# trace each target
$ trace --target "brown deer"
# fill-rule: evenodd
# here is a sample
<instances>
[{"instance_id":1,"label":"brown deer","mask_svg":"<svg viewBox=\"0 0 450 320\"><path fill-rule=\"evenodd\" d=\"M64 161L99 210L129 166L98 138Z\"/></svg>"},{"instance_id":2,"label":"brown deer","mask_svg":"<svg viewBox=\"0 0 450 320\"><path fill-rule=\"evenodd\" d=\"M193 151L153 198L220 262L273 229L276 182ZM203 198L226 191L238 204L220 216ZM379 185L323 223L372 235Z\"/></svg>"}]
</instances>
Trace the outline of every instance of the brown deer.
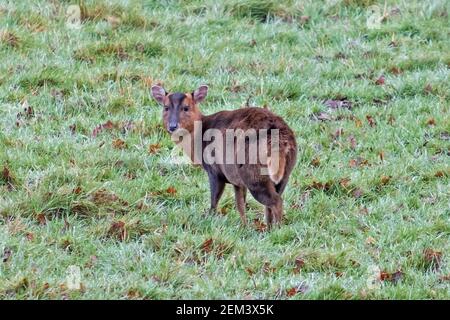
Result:
<instances>
[{"instance_id":1,"label":"brown deer","mask_svg":"<svg viewBox=\"0 0 450 320\"><path fill-rule=\"evenodd\" d=\"M266 109L251 107L230 111L221 111L211 115L203 115L197 105L206 98L208 87L204 84L191 93L168 93L160 86L156 85L151 88L152 94L156 101L163 106L163 116L164 128L174 137L178 132L182 132L183 142L187 137L188 145L184 144L183 151L188 154L195 163L201 164L208 175L211 194L211 212L216 211L219 200L227 183L232 184L234 188L236 205L244 225L247 221L245 214L246 198L247 188L255 199L265 206L265 218L269 229L273 223L281 223L283 215L282 194L285 189L290 175L296 163L297 153L297 146L294 134L282 118ZM232 143L215 149L215 156L227 157L231 154L231 162L215 162L205 161L204 151L209 148L219 138L226 138L229 130L241 132L233 137ZM255 152L251 152L252 146L266 147L268 155L265 159L255 163L248 160ZM255 130L277 130L278 135L276 139L258 134L254 137L241 135L251 129ZM205 139L206 133L211 129L218 130L222 136L214 139ZM201 138L200 147L195 151L195 142L197 137ZM245 152L244 161L238 162L239 152ZM200 124L201 128L196 131L196 124ZM239 146L238 141L243 142Z\"/></svg>"}]
</instances>

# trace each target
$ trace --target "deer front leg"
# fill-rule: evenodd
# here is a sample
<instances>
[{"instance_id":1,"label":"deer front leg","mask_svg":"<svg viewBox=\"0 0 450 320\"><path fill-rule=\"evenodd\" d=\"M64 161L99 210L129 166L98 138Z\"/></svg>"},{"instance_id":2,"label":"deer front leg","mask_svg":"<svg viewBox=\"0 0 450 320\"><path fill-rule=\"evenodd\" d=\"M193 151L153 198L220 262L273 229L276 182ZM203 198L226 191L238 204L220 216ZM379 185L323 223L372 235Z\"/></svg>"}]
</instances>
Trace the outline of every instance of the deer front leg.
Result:
<instances>
[{"instance_id":1,"label":"deer front leg","mask_svg":"<svg viewBox=\"0 0 450 320\"><path fill-rule=\"evenodd\" d=\"M236 205L237 209L240 215L242 223L245 225L247 224L247 220L245 214L246 197L246 193L247 189L244 187L234 186Z\"/></svg>"},{"instance_id":2,"label":"deer front leg","mask_svg":"<svg viewBox=\"0 0 450 320\"><path fill-rule=\"evenodd\" d=\"M212 174L208 174L209 179L211 196L211 200L210 213L216 213L217 211L217 206L220 199L223 193L225 186L225 182L216 175Z\"/></svg>"}]
</instances>

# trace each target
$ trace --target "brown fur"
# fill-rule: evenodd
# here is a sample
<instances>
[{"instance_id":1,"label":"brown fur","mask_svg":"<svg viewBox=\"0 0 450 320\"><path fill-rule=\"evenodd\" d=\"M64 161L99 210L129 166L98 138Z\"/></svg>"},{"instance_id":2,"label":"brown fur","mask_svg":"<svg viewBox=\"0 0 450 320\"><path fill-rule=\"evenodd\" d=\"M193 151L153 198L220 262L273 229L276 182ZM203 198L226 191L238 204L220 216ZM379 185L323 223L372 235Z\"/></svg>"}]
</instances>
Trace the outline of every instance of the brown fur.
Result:
<instances>
[{"instance_id":1,"label":"brown fur","mask_svg":"<svg viewBox=\"0 0 450 320\"><path fill-rule=\"evenodd\" d=\"M178 112L179 121L178 125L193 134L194 121L202 121L202 134L207 130L212 128L221 130L225 140L225 130L230 129L253 129L257 130L262 129L279 129L279 165L275 166L269 154L266 163L246 164L207 164L202 161L202 165L209 177L211 193L211 210L215 212L219 200L227 183L232 184L235 190L236 205L244 224L246 223L245 210L245 196L248 189L254 198L265 206L265 213L266 221L269 227L274 223L281 223L283 215L283 209L281 196L287 184L290 175L295 165L297 156L297 146L294 134L282 118L264 108L247 108L230 111L223 111L207 116L201 114L194 97L195 93L185 93L180 105L188 107L187 111L172 105L169 109L164 111L163 116L164 127L168 128L170 115L171 112ZM162 103L167 107L171 102L171 96L180 97L180 93L175 94L166 94ZM251 142L246 142L245 146L247 159ZM261 168L267 168L269 175L261 174ZM211 142L203 141L202 151ZM268 150L270 152L270 135L267 140ZM227 150L222 150L224 158Z\"/></svg>"}]
</instances>

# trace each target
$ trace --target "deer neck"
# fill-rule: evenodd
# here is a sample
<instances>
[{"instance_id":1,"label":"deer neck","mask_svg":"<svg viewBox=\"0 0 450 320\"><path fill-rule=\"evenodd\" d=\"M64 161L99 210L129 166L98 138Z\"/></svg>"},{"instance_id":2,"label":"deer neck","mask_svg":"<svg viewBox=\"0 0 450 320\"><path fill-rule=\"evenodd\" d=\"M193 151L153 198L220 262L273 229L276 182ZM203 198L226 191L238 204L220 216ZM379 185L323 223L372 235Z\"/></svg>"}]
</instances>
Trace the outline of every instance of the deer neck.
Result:
<instances>
[{"instance_id":1,"label":"deer neck","mask_svg":"<svg viewBox=\"0 0 450 320\"><path fill-rule=\"evenodd\" d=\"M182 149L185 155L189 157L191 161L194 165L201 165L202 161L203 145L203 140L204 124L205 118L202 114L199 120L195 123L193 127L186 131L184 133L181 137L181 139L175 140L176 145Z\"/></svg>"}]
</instances>

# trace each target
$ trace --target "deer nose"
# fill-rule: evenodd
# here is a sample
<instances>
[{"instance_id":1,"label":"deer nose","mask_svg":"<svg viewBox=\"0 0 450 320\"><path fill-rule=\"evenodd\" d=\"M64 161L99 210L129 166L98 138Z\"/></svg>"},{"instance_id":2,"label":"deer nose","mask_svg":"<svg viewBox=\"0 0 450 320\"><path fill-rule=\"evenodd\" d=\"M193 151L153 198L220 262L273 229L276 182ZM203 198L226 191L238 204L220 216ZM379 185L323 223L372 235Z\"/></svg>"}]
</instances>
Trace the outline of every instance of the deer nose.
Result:
<instances>
[{"instance_id":1,"label":"deer nose","mask_svg":"<svg viewBox=\"0 0 450 320\"><path fill-rule=\"evenodd\" d=\"M175 123L176 124L169 124L169 130L170 132L174 132L178 127L179 126Z\"/></svg>"}]
</instances>

